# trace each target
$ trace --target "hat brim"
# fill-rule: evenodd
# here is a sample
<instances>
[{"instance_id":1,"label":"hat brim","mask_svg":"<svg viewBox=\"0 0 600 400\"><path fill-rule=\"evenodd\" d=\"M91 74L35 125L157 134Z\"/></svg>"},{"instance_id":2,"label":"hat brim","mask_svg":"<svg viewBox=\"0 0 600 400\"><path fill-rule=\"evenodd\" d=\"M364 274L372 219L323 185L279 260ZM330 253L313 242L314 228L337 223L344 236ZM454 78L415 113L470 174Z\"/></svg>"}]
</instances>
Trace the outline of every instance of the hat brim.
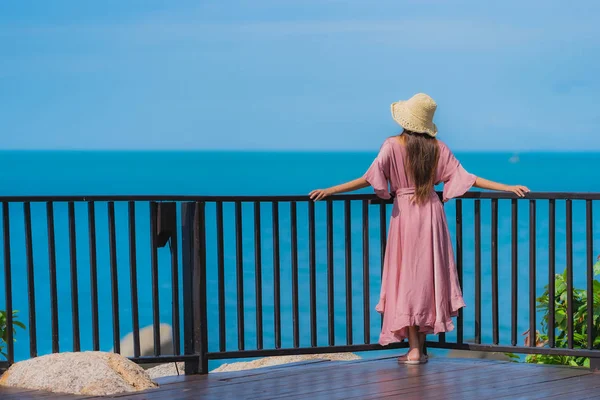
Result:
<instances>
[{"instance_id":1,"label":"hat brim","mask_svg":"<svg viewBox=\"0 0 600 400\"><path fill-rule=\"evenodd\" d=\"M394 120L405 129L413 132L426 134L432 137L436 136L438 132L437 127L434 122L428 123L417 118L410 113L406 106L406 101L399 101L391 104L391 113Z\"/></svg>"}]
</instances>

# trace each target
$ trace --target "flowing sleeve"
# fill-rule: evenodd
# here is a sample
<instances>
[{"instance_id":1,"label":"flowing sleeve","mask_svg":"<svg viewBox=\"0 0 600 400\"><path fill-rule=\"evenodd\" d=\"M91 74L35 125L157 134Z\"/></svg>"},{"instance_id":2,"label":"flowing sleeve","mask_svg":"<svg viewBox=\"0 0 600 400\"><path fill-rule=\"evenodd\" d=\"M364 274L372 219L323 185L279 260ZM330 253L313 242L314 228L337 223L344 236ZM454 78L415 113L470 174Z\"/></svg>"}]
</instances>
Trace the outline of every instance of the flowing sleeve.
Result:
<instances>
[{"instance_id":1,"label":"flowing sleeve","mask_svg":"<svg viewBox=\"0 0 600 400\"><path fill-rule=\"evenodd\" d=\"M390 144L386 141L382 146L377 156L368 169L363 177L373 188L377 196L384 199L389 199L390 197L389 187L390 167L392 154Z\"/></svg>"},{"instance_id":2,"label":"flowing sleeve","mask_svg":"<svg viewBox=\"0 0 600 400\"><path fill-rule=\"evenodd\" d=\"M450 150L445 144L440 143L439 174L439 182L444 182L443 195L443 200L444 202L456 197L460 196L467 192L474 184L476 180L476 176L466 171Z\"/></svg>"}]
</instances>

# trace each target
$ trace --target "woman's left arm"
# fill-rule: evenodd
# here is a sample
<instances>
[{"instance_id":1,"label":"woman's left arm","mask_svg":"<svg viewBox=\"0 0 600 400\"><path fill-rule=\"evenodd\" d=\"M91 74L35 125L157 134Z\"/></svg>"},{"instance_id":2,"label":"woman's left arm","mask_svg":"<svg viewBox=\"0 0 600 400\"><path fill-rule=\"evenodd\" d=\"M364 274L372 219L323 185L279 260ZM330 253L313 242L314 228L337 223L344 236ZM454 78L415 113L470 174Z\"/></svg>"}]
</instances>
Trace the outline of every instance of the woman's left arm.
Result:
<instances>
[{"instance_id":1,"label":"woman's left arm","mask_svg":"<svg viewBox=\"0 0 600 400\"><path fill-rule=\"evenodd\" d=\"M329 196L336 194L354 191L370 186L366 179L361 177L346 183L335 186L325 189L317 189L310 192L309 196L311 200L317 201Z\"/></svg>"}]
</instances>

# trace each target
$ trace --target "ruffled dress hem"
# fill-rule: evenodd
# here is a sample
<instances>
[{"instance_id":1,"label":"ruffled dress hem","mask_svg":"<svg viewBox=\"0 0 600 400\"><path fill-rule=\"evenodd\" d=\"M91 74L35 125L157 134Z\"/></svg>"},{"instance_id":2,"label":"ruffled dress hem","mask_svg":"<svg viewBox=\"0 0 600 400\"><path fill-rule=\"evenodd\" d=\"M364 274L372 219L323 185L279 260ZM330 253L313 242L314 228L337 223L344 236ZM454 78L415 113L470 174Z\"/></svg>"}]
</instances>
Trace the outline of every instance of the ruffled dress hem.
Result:
<instances>
[{"instance_id":1,"label":"ruffled dress hem","mask_svg":"<svg viewBox=\"0 0 600 400\"><path fill-rule=\"evenodd\" d=\"M466 306L462 296L452 298L452 309L448 318L440 321L431 320L431 313L417 314L395 314L393 323L390 325L391 329L387 332L382 331L379 340L379 345L386 346L390 344L404 341L408 336L408 327L413 326L419 326L419 333L430 334L436 334L450 332L454 330L454 325L451 318L457 316L460 309ZM377 312L382 313L382 305L381 301L376 307Z\"/></svg>"}]
</instances>

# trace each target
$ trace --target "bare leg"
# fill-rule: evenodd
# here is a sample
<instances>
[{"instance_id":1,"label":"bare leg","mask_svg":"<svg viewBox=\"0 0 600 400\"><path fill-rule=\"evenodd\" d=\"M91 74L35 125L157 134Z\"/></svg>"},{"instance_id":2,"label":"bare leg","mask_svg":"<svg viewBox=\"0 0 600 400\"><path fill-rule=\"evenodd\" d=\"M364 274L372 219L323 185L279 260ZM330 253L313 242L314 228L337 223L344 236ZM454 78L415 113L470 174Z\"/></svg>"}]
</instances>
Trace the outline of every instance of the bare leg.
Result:
<instances>
[{"instance_id":1,"label":"bare leg","mask_svg":"<svg viewBox=\"0 0 600 400\"><path fill-rule=\"evenodd\" d=\"M411 361L412 360L418 360L425 356L422 354L424 346L425 338L425 334L419 332L419 327L415 326L408 327L409 351L405 354L398 358L399 361L406 361L409 357Z\"/></svg>"},{"instance_id":2,"label":"bare leg","mask_svg":"<svg viewBox=\"0 0 600 400\"><path fill-rule=\"evenodd\" d=\"M409 345L410 349L408 353L408 357L412 360L419 360L421 357L422 347L420 347L420 341L419 328L416 326L410 326L409 329Z\"/></svg>"}]
</instances>

